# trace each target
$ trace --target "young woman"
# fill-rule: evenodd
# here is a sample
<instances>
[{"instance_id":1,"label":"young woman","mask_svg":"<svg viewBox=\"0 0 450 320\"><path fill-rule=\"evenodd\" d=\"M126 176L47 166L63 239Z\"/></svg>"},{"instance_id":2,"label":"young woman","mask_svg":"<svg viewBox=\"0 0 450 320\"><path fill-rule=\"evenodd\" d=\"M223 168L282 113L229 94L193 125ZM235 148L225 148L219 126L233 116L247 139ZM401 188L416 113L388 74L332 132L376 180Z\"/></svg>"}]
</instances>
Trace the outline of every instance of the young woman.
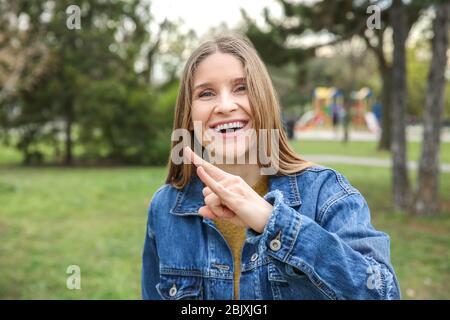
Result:
<instances>
[{"instance_id":1,"label":"young woman","mask_svg":"<svg viewBox=\"0 0 450 320\"><path fill-rule=\"evenodd\" d=\"M364 197L338 172L303 160L289 146L282 128L279 105L267 70L248 39L237 35L225 35L204 43L192 53L182 74L176 107L172 140L172 151L166 183L154 195L150 204L143 256L142 293L144 299L368 299L396 299L400 297L399 285L390 262L389 236L376 230L370 224L370 212ZM249 155L256 148L257 160Z\"/></svg>"}]
</instances>

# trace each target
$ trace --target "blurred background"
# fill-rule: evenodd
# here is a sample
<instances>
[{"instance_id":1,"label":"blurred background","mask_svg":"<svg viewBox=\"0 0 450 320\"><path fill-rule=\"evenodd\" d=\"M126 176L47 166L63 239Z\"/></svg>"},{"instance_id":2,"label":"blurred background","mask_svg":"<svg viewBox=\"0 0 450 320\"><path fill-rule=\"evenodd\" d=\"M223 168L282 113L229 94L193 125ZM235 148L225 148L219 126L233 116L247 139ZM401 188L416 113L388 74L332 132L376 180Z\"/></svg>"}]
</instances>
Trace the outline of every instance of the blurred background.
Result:
<instances>
[{"instance_id":1,"label":"blurred background","mask_svg":"<svg viewBox=\"0 0 450 320\"><path fill-rule=\"evenodd\" d=\"M450 299L450 261L450 69L448 44L450 12L449 1L401 0L368 1L362 0L285 1L277 0L225 1L77 0L0 0L0 299L139 299L141 260L148 206L152 195L164 181L169 150L171 129L180 73L189 54L206 38L229 31L245 34L251 39L268 68L279 96L286 131L295 150L305 158L336 169L343 173L368 201L374 226L391 236L391 257L401 285L403 299ZM74 265L79 267L81 288L67 286Z\"/></svg>"}]
</instances>

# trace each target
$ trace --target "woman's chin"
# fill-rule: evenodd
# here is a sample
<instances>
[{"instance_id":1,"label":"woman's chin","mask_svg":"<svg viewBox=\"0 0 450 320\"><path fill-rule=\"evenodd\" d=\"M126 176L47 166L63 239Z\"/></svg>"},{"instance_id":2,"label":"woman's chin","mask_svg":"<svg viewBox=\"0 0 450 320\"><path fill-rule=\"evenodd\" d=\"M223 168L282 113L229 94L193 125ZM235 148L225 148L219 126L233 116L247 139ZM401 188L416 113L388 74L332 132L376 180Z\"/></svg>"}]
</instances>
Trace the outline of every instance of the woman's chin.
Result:
<instances>
[{"instance_id":1,"label":"woman's chin","mask_svg":"<svg viewBox=\"0 0 450 320\"><path fill-rule=\"evenodd\" d=\"M248 160L246 162L246 158L245 156L247 152L247 149L241 148L235 151L233 150L227 150L226 152L222 152L217 150L214 150L211 154L212 159L215 164L247 164Z\"/></svg>"}]
</instances>

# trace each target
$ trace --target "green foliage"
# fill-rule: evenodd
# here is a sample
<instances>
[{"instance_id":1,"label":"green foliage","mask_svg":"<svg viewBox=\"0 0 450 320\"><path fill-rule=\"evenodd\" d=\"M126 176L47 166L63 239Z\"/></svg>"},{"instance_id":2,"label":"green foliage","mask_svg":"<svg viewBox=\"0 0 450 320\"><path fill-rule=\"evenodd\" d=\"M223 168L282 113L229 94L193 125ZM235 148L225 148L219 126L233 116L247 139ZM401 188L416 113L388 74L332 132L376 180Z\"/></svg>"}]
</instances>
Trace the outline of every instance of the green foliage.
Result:
<instances>
[{"instance_id":1,"label":"green foliage","mask_svg":"<svg viewBox=\"0 0 450 320\"><path fill-rule=\"evenodd\" d=\"M21 88L17 95L1 103L0 124L4 129L3 135L8 137L24 155L25 164L38 161L71 162L70 154L76 149L77 162L152 164L164 164L167 160L170 141L163 148L161 137L167 136L172 124L172 109L175 104L176 90L173 76L169 77L169 82L158 86L151 84L150 74L160 39L150 33L149 26L153 19L150 13L149 3L138 0L125 0L102 2L89 0L52 2L41 0L33 2L20 1L21 5L10 8L12 15L28 15L35 24L29 30L29 37L34 37L46 46L50 63L46 65L39 80L33 82L31 86ZM80 30L69 30L66 26L66 8L73 4L79 5L82 13ZM49 6L53 8L49 12L49 19L46 23L39 22L39 12ZM176 36L176 28L167 21L164 26L170 29L172 35ZM49 147L54 149L53 156L43 151ZM24 79L31 78L32 74L23 74ZM145 66L136 70L137 62ZM150 43L156 43L150 48Z\"/></svg>"},{"instance_id":2,"label":"green foliage","mask_svg":"<svg viewBox=\"0 0 450 320\"><path fill-rule=\"evenodd\" d=\"M291 85L299 94L285 93L282 88L287 86L278 86L282 102L287 105L304 104L306 97L310 98L312 90L317 86L335 86L343 90L347 94L364 86L370 87L375 93L379 100L382 100L382 85L390 86L383 82L383 76L387 75L390 67L391 60L385 48L385 32L389 27L389 13L391 9L389 2L381 3L380 21L381 29L374 31L367 29L367 7L374 2L366 0L324 0L311 2L278 0L283 10L283 17L276 19L271 17L268 11L265 11L266 28L261 28L243 12L248 25L246 34L253 42L266 63L281 70L289 68L283 75L295 83ZM424 97L426 89L427 66L416 59L410 53L408 65L408 84L410 96L407 110L414 115L420 115L424 105ZM408 30L423 12L436 1L412 0L404 3L408 22ZM309 40L313 35L331 45L333 53L330 57L318 56L316 49L322 46ZM353 53L354 42L359 48ZM293 69L297 75L290 75ZM382 102L388 105L388 100ZM297 99L297 104L292 100Z\"/></svg>"},{"instance_id":3,"label":"green foliage","mask_svg":"<svg viewBox=\"0 0 450 320\"><path fill-rule=\"evenodd\" d=\"M429 43L423 42L418 42L414 47L408 48L407 57L407 69L408 101L407 99L408 107L408 113L421 118L425 104L425 97L428 89L427 86L430 62L430 53L431 51ZM447 80L445 94L444 118L450 118L450 81Z\"/></svg>"}]
</instances>

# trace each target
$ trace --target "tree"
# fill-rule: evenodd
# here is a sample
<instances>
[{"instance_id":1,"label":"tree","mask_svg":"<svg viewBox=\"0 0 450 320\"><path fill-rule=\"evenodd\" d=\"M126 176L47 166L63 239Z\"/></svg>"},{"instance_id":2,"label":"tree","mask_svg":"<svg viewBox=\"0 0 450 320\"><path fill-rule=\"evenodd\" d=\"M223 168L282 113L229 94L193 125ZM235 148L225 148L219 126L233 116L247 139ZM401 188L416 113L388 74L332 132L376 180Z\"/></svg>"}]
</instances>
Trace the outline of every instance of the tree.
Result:
<instances>
[{"instance_id":1,"label":"tree","mask_svg":"<svg viewBox=\"0 0 450 320\"><path fill-rule=\"evenodd\" d=\"M385 47L385 42L388 32L391 28L389 20L389 12L391 8L386 1L327 0L317 1L312 3L304 2L289 2L285 0L277 0L283 8L285 17L279 21L274 21L266 11L266 21L270 29L266 31L260 30L244 13L244 17L249 25L247 34L261 53L267 63L282 63L293 60L300 62L304 61L306 57L311 57L317 47L325 46L347 41L356 35L364 40L369 50L373 52L377 59L380 77L382 78L382 95L381 99L383 106L382 133L379 144L379 149L390 150L392 120L390 119L391 113L392 62L390 56ZM318 34L326 33L331 40L327 43L306 48L293 48L287 40L307 34L311 32ZM412 0L404 3L406 19L406 35L420 15L421 10L430 6L430 1L425 0ZM370 5L377 5L381 8L380 15L380 28L372 30L367 29L367 9Z\"/></svg>"},{"instance_id":2,"label":"tree","mask_svg":"<svg viewBox=\"0 0 450 320\"><path fill-rule=\"evenodd\" d=\"M407 209L410 201L410 191L408 175L406 151L406 100L407 96L406 75L406 42L408 31L405 8L401 0L393 0L392 7L390 11L390 21L393 31L394 52L393 53L391 107L391 118L393 122L392 131L392 148L391 146L393 168L392 173L393 181L392 179L394 201L394 205L400 209Z\"/></svg>"},{"instance_id":3,"label":"tree","mask_svg":"<svg viewBox=\"0 0 450 320\"><path fill-rule=\"evenodd\" d=\"M17 14L18 9L21 5L20 1L15 2L11 2L4 0L0 0L0 104L11 96L17 94L18 88L28 86L38 79L41 74L45 72L48 61L48 49L39 40L39 35L31 33L27 31L28 26L21 26L23 19Z\"/></svg>"},{"instance_id":4,"label":"tree","mask_svg":"<svg viewBox=\"0 0 450 320\"><path fill-rule=\"evenodd\" d=\"M435 12L436 16L433 23L432 56L431 64L428 79L428 83L423 120L423 125L424 129L421 155L418 176L418 184L411 210L417 214L424 215L431 215L436 214L439 210L439 177L440 155L440 137L442 122L442 116L444 112L444 100L446 80L445 73L447 62L448 38L450 19L450 2L442 2L435 5Z\"/></svg>"},{"instance_id":5,"label":"tree","mask_svg":"<svg viewBox=\"0 0 450 320\"><path fill-rule=\"evenodd\" d=\"M32 150L33 144L38 137L46 136L43 126L46 117L34 108L21 108L17 102L23 95L41 82L51 68L51 52L42 39L44 33L34 27L34 23L39 20L40 6L19 0L15 2L0 0L0 120L2 137L5 143L12 144L9 132L14 128L17 138L15 142L24 155L24 162L29 163L38 153ZM21 13L31 7L33 8L28 16Z\"/></svg>"},{"instance_id":6,"label":"tree","mask_svg":"<svg viewBox=\"0 0 450 320\"><path fill-rule=\"evenodd\" d=\"M68 15L65 10L74 2L67 0L56 1L44 0L30 1L26 0L10 1L0 0L1 9L8 12L0 11L0 26L8 25L10 17L22 17L27 21L24 35L45 47L47 60L41 59L36 55L27 55L25 67L14 73L9 66L3 68L0 49L0 82L4 71L8 79L17 72L22 76L14 87L14 94L8 93L8 98L1 102L0 123L2 128L9 128L9 135L24 155L24 162L30 163L34 154L39 154L43 146L50 146L54 148L55 159L69 165L74 161L74 145L83 146L79 159L98 161L112 161L116 163L165 163L168 155L160 146L161 133L170 127L172 113L168 111L168 106L175 103L176 97L173 93L174 77L169 77L169 82L157 86L150 81L155 58L160 51L161 37L168 34L176 38L176 27L166 21L161 25L156 36L151 31L153 21L149 1L136 0L100 1L85 0L75 1L81 10L81 29L68 29L66 22ZM0 46L4 43L12 58L16 52L13 41L3 42L3 29L0 29ZM38 73L29 62L46 60L44 71Z\"/></svg>"}]
</instances>

